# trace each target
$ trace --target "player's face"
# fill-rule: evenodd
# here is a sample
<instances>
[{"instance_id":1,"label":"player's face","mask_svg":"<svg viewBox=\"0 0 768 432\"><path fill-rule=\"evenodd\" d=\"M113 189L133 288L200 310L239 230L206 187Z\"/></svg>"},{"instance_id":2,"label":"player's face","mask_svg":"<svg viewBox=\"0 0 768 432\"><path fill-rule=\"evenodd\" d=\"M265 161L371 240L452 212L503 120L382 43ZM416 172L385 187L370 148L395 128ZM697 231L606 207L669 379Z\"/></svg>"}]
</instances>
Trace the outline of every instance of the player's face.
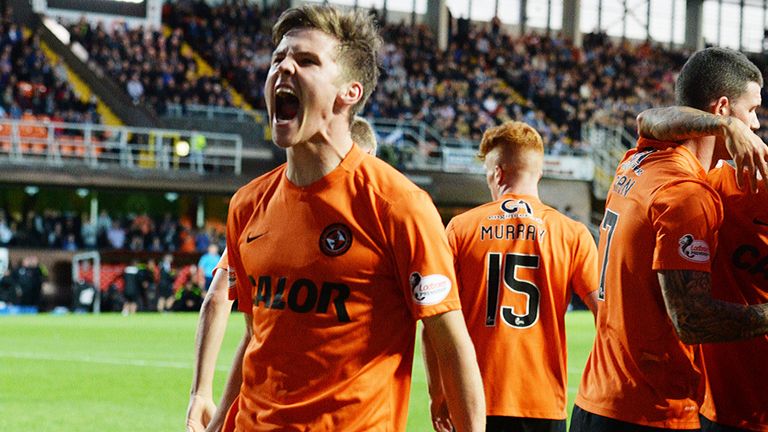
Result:
<instances>
[{"instance_id":1,"label":"player's face","mask_svg":"<svg viewBox=\"0 0 768 432\"><path fill-rule=\"evenodd\" d=\"M730 115L737 118L745 123L753 130L757 130L760 126L756 111L761 104L761 88L759 84L755 82L749 82L745 92L731 102L731 110Z\"/></svg>"},{"instance_id":2,"label":"player's face","mask_svg":"<svg viewBox=\"0 0 768 432\"><path fill-rule=\"evenodd\" d=\"M311 140L313 136L326 129L332 117L339 114L337 103L341 87L341 67L336 61L338 41L320 30L299 28L286 33L273 53L271 65L265 85L265 94L266 104L272 129L273 141L283 149Z\"/></svg>"}]
</instances>

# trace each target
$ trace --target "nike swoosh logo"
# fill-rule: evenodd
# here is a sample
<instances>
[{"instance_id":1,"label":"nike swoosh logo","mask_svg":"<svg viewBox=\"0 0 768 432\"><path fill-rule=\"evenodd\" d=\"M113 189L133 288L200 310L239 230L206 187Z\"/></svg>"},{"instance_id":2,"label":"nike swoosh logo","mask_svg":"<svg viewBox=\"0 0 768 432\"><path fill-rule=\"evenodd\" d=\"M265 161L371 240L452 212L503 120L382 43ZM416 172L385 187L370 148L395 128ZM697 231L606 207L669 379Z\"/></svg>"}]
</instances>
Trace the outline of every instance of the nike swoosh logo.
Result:
<instances>
[{"instance_id":1,"label":"nike swoosh logo","mask_svg":"<svg viewBox=\"0 0 768 432\"><path fill-rule=\"evenodd\" d=\"M265 235L266 233L267 232L259 234L258 234L252 237L251 236L250 234L248 235L246 239L246 243L249 243Z\"/></svg>"},{"instance_id":2,"label":"nike swoosh logo","mask_svg":"<svg viewBox=\"0 0 768 432\"><path fill-rule=\"evenodd\" d=\"M761 220L757 218L754 218L753 221L753 223L757 225L768 226L768 222Z\"/></svg>"}]
</instances>

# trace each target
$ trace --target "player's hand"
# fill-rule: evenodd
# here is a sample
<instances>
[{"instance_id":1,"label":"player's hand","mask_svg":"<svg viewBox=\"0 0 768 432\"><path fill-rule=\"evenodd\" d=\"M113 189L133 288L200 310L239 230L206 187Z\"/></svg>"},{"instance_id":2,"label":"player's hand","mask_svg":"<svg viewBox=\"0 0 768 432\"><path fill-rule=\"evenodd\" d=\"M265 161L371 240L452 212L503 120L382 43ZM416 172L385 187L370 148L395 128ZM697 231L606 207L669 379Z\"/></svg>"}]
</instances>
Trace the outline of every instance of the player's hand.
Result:
<instances>
[{"instance_id":1,"label":"player's hand","mask_svg":"<svg viewBox=\"0 0 768 432\"><path fill-rule=\"evenodd\" d=\"M450 418L448 410L448 406L443 394L439 396L431 396L430 401L430 409L433 427L436 432L451 432L454 430Z\"/></svg>"},{"instance_id":2,"label":"player's hand","mask_svg":"<svg viewBox=\"0 0 768 432\"><path fill-rule=\"evenodd\" d=\"M186 432L204 432L216 411L216 406L211 397L206 397L198 395L191 395L186 417Z\"/></svg>"},{"instance_id":3,"label":"player's hand","mask_svg":"<svg viewBox=\"0 0 768 432\"><path fill-rule=\"evenodd\" d=\"M746 124L735 117L730 117L731 121L724 127L724 136L726 147L736 166L738 188L742 190L747 183L752 192L756 192L759 180L758 173L762 176L762 180L768 188L768 147Z\"/></svg>"}]
</instances>

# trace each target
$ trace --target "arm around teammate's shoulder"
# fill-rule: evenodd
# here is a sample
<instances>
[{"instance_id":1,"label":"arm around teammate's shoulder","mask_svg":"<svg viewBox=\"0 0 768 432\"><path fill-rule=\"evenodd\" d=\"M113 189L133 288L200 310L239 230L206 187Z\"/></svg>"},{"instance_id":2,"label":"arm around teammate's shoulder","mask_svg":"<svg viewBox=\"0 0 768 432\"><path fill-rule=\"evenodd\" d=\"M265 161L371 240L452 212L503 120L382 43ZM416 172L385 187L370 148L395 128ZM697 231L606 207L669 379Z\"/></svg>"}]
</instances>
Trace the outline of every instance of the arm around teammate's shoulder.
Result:
<instances>
[{"instance_id":1,"label":"arm around teammate's shoulder","mask_svg":"<svg viewBox=\"0 0 768 432\"><path fill-rule=\"evenodd\" d=\"M694 344L742 340L768 334L768 303L756 305L743 305L721 301L713 298L711 294L711 275L706 272L687 270L665 270L657 272L667 312L681 341L687 344Z\"/></svg>"},{"instance_id":2,"label":"arm around teammate's shoulder","mask_svg":"<svg viewBox=\"0 0 768 432\"><path fill-rule=\"evenodd\" d=\"M486 411L482 381L473 345L466 327L461 311L456 310L423 319L425 337L428 338L438 364L439 372L452 423L458 432L471 431L485 431Z\"/></svg>"},{"instance_id":3,"label":"arm around teammate's shoulder","mask_svg":"<svg viewBox=\"0 0 768 432\"><path fill-rule=\"evenodd\" d=\"M653 108L641 112L637 117L638 133L640 137L676 142L708 136L716 136L724 138L727 150L736 164L738 176L737 181L740 189L746 184L750 185L752 191L756 191L758 182L757 172L761 174L763 182L768 186L768 149L760 137L755 134L748 125L735 117L716 115L690 107L680 106Z\"/></svg>"}]
</instances>

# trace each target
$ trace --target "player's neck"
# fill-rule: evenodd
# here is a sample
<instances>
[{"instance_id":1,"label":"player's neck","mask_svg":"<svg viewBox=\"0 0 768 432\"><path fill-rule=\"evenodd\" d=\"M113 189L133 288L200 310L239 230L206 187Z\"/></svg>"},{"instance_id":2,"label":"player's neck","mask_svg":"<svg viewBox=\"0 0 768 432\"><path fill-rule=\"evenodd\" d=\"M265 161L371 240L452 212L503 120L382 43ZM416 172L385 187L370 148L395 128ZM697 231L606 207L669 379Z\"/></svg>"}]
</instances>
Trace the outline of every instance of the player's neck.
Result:
<instances>
[{"instance_id":1,"label":"player's neck","mask_svg":"<svg viewBox=\"0 0 768 432\"><path fill-rule=\"evenodd\" d=\"M341 162L350 150L352 146L352 140L348 128L340 127L334 128L330 127L325 131L317 134L311 139L306 142L298 144L287 149L287 167L286 174L289 181L300 187L307 186L321 179L335 169Z\"/></svg>"},{"instance_id":2,"label":"player's neck","mask_svg":"<svg viewBox=\"0 0 768 432\"><path fill-rule=\"evenodd\" d=\"M507 182L499 185L498 190L498 196L500 197L506 194L525 195L539 198L538 187L537 182L532 182L529 180L519 178L515 179L511 179Z\"/></svg>"},{"instance_id":3,"label":"player's neck","mask_svg":"<svg viewBox=\"0 0 768 432\"><path fill-rule=\"evenodd\" d=\"M715 137L708 136L690 140L684 142L682 145L690 150L698 160L705 171L709 171L712 167L713 163L717 161L714 160L714 154L717 143Z\"/></svg>"}]
</instances>

